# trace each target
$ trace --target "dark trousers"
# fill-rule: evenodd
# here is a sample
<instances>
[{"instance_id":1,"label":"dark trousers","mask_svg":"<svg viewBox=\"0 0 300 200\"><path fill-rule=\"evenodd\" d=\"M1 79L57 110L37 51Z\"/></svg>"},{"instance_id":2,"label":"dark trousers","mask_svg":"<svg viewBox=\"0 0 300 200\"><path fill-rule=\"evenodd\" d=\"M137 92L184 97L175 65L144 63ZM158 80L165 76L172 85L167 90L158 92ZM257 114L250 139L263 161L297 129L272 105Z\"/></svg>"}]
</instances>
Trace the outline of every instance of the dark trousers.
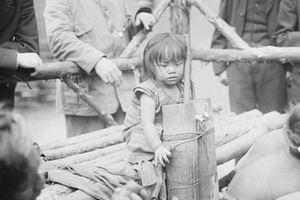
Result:
<instances>
[{"instance_id":1,"label":"dark trousers","mask_svg":"<svg viewBox=\"0 0 300 200\"><path fill-rule=\"evenodd\" d=\"M106 128L107 126L104 121L97 116L83 116L69 115L65 115L66 124L67 138L71 137L76 136L87 133ZM115 120L118 124L122 124L124 120L125 116L125 112L119 107L118 111L112 115Z\"/></svg>"},{"instance_id":2,"label":"dark trousers","mask_svg":"<svg viewBox=\"0 0 300 200\"><path fill-rule=\"evenodd\" d=\"M0 103L5 103L5 107L6 105L9 109L13 109L14 105L14 93L16 85L15 83L11 84L10 83L8 84L4 83L6 84L0 84Z\"/></svg>"},{"instance_id":3,"label":"dark trousers","mask_svg":"<svg viewBox=\"0 0 300 200\"><path fill-rule=\"evenodd\" d=\"M275 62L269 63L243 63L240 62L236 63L232 63L227 70L228 74L229 82L229 94L231 110L236 113L240 113L254 109L259 109L262 113L266 113L272 111L277 111L283 114L286 103L286 89L285 70L283 66L279 63Z\"/></svg>"}]
</instances>

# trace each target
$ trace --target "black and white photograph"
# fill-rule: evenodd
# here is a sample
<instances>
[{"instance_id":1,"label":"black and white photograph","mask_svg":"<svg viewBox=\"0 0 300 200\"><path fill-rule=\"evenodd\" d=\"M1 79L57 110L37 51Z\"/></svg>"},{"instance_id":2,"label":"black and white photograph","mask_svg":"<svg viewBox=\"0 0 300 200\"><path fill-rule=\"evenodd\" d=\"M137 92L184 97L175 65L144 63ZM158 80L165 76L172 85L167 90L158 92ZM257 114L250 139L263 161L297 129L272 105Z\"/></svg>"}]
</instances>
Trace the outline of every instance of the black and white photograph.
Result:
<instances>
[{"instance_id":1,"label":"black and white photograph","mask_svg":"<svg viewBox=\"0 0 300 200\"><path fill-rule=\"evenodd\" d=\"M0 0L0 200L300 200L300 0Z\"/></svg>"}]
</instances>

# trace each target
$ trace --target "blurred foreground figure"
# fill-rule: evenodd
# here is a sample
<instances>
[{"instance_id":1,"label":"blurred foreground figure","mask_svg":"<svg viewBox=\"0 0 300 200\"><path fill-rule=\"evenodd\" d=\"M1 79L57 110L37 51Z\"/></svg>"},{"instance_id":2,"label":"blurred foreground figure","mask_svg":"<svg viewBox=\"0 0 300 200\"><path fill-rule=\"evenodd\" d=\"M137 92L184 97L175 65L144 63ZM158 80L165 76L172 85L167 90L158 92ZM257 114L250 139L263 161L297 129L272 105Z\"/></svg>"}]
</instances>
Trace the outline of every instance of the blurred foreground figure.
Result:
<instances>
[{"instance_id":1,"label":"blurred foreground figure","mask_svg":"<svg viewBox=\"0 0 300 200\"><path fill-rule=\"evenodd\" d=\"M259 200L274 200L289 194L289 198L296 195L295 192L300 191L300 141L300 103L294 108L292 109L287 120L285 127L282 129L271 132L260 139L254 144L245 156L241 159L236 168L236 173L228 187L228 189L225 193L225 199ZM287 197L282 199L288 200ZM292 196L291 193L295 193ZM292 197L291 200L295 200Z\"/></svg>"},{"instance_id":2,"label":"blurred foreground figure","mask_svg":"<svg viewBox=\"0 0 300 200\"><path fill-rule=\"evenodd\" d=\"M28 139L29 132L24 120L21 116L10 112L5 109L0 104L0 200L35 200L38 195L39 195L43 185L43 180L38 173L38 169L40 162L38 156L33 149L32 142Z\"/></svg>"}]
</instances>

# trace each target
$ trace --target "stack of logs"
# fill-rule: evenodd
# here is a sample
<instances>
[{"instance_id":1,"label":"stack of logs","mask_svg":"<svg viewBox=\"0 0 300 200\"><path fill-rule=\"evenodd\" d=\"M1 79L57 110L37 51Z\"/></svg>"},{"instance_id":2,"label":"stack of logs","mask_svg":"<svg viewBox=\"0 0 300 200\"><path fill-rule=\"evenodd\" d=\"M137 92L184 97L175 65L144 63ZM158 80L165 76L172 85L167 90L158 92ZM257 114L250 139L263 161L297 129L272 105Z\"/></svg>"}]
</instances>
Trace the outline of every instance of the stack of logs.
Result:
<instances>
[{"instance_id":1,"label":"stack of logs","mask_svg":"<svg viewBox=\"0 0 300 200\"><path fill-rule=\"evenodd\" d=\"M42 155L45 161L41 166L41 171L55 168L67 164L83 164L105 166L112 168L122 167L124 155L125 145L122 135L124 128L122 125L112 127L102 130L75 137L61 141L41 146ZM277 129L282 128L285 121L285 116L275 112L271 112L264 115L256 109L239 115L230 114L215 120L215 137L217 164L220 165L233 159L238 158L245 154L251 146L258 138L271 131ZM37 200L92 200L95 199L79 191L57 184L48 185L43 189L41 194Z\"/></svg>"}]
</instances>

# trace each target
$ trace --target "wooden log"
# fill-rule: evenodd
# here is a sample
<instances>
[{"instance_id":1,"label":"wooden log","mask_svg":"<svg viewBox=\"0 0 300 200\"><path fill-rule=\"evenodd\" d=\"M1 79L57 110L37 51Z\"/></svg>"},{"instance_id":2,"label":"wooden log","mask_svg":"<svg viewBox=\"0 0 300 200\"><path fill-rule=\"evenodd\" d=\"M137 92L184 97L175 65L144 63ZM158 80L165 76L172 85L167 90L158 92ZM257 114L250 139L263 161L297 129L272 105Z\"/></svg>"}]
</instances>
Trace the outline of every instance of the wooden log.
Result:
<instances>
[{"instance_id":1,"label":"wooden log","mask_svg":"<svg viewBox=\"0 0 300 200\"><path fill-rule=\"evenodd\" d=\"M110 154L118 152L119 153L125 149L125 143L119 143L121 144L112 145L105 148L98 149L88 152L80 154L69 156L61 159L51 160L53 161L48 161L48 164L54 165L58 165L73 164L81 163L103 157Z\"/></svg>"},{"instance_id":2,"label":"wooden log","mask_svg":"<svg viewBox=\"0 0 300 200\"><path fill-rule=\"evenodd\" d=\"M254 110L236 116L232 116L227 119L220 120L216 122L216 133L217 135L216 140L216 144L219 146L230 141L231 140L247 132L255 120L254 119L262 115L258 110ZM106 138L111 135L122 134L123 126L117 126L87 134L68 139L64 141L52 144L41 146L42 151L46 157L50 158L52 154L59 154L55 152L61 152L63 151L66 155L70 156L78 153L76 152L66 152L69 151L73 151L75 147L71 148L66 148L76 145L80 146L89 145L89 142L92 142L96 140L102 140L102 138ZM101 146L98 147L101 148ZM56 158L54 159L60 159Z\"/></svg>"},{"instance_id":3,"label":"wooden log","mask_svg":"<svg viewBox=\"0 0 300 200\"><path fill-rule=\"evenodd\" d=\"M87 165L107 165L113 163L115 163L124 159L124 155L123 152L117 152L110 154L103 157L97 158L96 159L83 162L80 164Z\"/></svg>"},{"instance_id":4,"label":"wooden log","mask_svg":"<svg viewBox=\"0 0 300 200\"><path fill-rule=\"evenodd\" d=\"M63 140L53 142L49 144L45 144L40 146L42 153L43 151L52 150L63 147L80 143L82 143L89 140L93 140L100 137L104 137L109 135L121 132L123 132L124 128L123 124L118 126L115 126L104 129L103 129L89 133L73 137Z\"/></svg>"},{"instance_id":5,"label":"wooden log","mask_svg":"<svg viewBox=\"0 0 300 200\"><path fill-rule=\"evenodd\" d=\"M244 155L255 142L258 139L265 134L270 132L281 127L283 127L285 120L286 116L282 115L277 112L271 112L267 114L266 114L260 118L259 122L246 134L240 137L239 138L219 147L216 148L217 162L218 165L222 164L235 158L242 157L240 156Z\"/></svg>"},{"instance_id":6,"label":"wooden log","mask_svg":"<svg viewBox=\"0 0 300 200\"><path fill-rule=\"evenodd\" d=\"M215 143L218 147L229 142L245 134L254 126L257 121L257 119L263 116L263 115L260 111L256 110L252 110L252 111L247 112L237 115L226 118L226 117L218 121L216 121L215 130L215 134L216 138Z\"/></svg>"},{"instance_id":7,"label":"wooden log","mask_svg":"<svg viewBox=\"0 0 300 200\"><path fill-rule=\"evenodd\" d=\"M170 163L166 165L166 179L168 196L169 200L176 196L179 199L200 199L200 187L201 183L199 171L201 164L199 160L198 149L199 148L198 139L202 135L196 132L196 126L195 115L201 115L205 112L209 113L207 109L207 101L203 99L199 99L188 103L182 104L166 105L162 107L163 119L163 127L164 131L163 138L163 143L171 149L172 155L170 159Z\"/></svg>"},{"instance_id":8,"label":"wooden log","mask_svg":"<svg viewBox=\"0 0 300 200\"><path fill-rule=\"evenodd\" d=\"M190 33L190 11L191 5L187 2L189 1L179 0L173 0L171 4L170 5L170 21L169 19L170 26L170 30L172 33L181 34L181 35Z\"/></svg>"},{"instance_id":9,"label":"wooden log","mask_svg":"<svg viewBox=\"0 0 300 200\"><path fill-rule=\"evenodd\" d=\"M193 56L193 60L200 60L210 62L210 61L219 62L233 62L237 61L244 62L248 62L279 61L283 62L292 61L299 61L300 57L299 53L300 49L299 47L282 47L266 46L268 47L251 48L242 50L230 49L194 49L192 52Z\"/></svg>"},{"instance_id":10,"label":"wooden log","mask_svg":"<svg viewBox=\"0 0 300 200\"><path fill-rule=\"evenodd\" d=\"M93 140L89 140L85 142L72 145L53 150L43 151L43 155L46 160L53 160L66 157L71 155L78 154L94 150L99 148L103 148L112 145L121 143L124 139L122 133L116 133L102 138L98 138Z\"/></svg>"},{"instance_id":11,"label":"wooden log","mask_svg":"<svg viewBox=\"0 0 300 200\"><path fill-rule=\"evenodd\" d=\"M241 49L245 49L249 48L249 45L235 32L235 28L230 26L221 18L211 10L209 8L204 2L203 0L192 0L194 6L199 9L200 12L205 16L207 20L215 26L218 31L222 33L233 46L233 47Z\"/></svg>"},{"instance_id":12,"label":"wooden log","mask_svg":"<svg viewBox=\"0 0 300 200\"><path fill-rule=\"evenodd\" d=\"M2 74L0 77L0 83L13 82L42 80L57 79L67 76L71 75L75 75L80 77L84 77L87 76L86 72L84 71L80 68L74 63L70 62L54 62L52 63L44 63L42 67L40 68L33 74L15 73L17 74L12 76L10 75L6 75ZM121 71L133 70L135 67L140 65L142 57L134 57L132 58L111 58L110 60L116 64Z\"/></svg>"},{"instance_id":13,"label":"wooden log","mask_svg":"<svg viewBox=\"0 0 300 200\"><path fill-rule=\"evenodd\" d=\"M187 46L187 52L185 64L184 69L184 102L187 103L192 99L191 92L191 73L191 43L190 34L185 34L184 37L185 37L185 41Z\"/></svg>"},{"instance_id":14,"label":"wooden log","mask_svg":"<svg viewBox=\"0 0 300 200\"><path fill-rule=\"evenodd\" d=\"M300 47L277 47L269 46L267 47L251 48L242 50L230 49L196 49L192 50L192 56L193 60L200 60L208 62L212 61L217 62L233 62L237 61L244 62L251 62L255 61L259 62L268 61L277 61L279 60L283 62L292 61L300 61ZM22 74L19 73L13 76L4 75L0 75L0 83L18 82L55 79L64 77L69 75L86 76L86 73L83 71L73 63L69 62L57 62L55 63L44 63L43 66L34 75ZM141 63L141 57L129 58L131 59L123 58L119 58L113 59L114 62L118 61L119 66L123 65L127 66L121 69L125 70L131 69L135 66Z\"/></svg>"},{"instance_id":15,"label":"wooden log","mask_svg":"<svg viewBox=\"0 0 300 200\"><path fill-rule=\"evenodd\" d=\"M198 140L198 154L200 165L198 173L199 173L199 182L200 180L199 188L200 200L218 200L219 198L218 182L217 169L216 160L215 145L214 124L212 114L212 109L209 101L206 106L206 111L208 115L206 119L201 116L196 116L196 130L199 134L203 134Z\"/></svg>"}]
</instances>

